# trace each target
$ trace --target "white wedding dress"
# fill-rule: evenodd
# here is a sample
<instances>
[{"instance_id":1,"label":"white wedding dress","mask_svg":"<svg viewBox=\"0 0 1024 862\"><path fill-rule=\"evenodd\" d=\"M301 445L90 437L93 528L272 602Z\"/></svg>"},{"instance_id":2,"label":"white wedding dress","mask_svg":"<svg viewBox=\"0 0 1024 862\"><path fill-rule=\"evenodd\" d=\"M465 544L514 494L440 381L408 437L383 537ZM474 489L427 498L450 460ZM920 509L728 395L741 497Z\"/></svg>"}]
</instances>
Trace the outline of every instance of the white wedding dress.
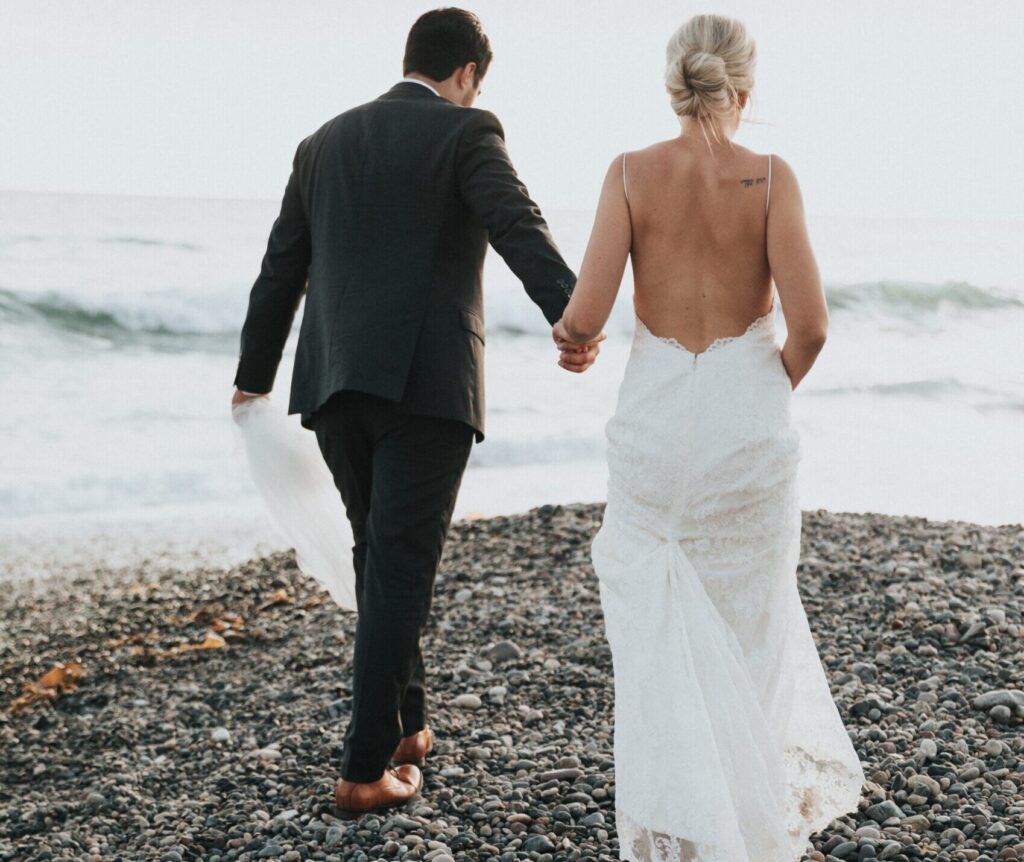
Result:
<instances>
[{"instance_id":1,"label":"white wedding dress","mask_svg":"<svg viewBox=\"0 0 1024 862\"><path fill-rule=\"evenodd\" d=\"M800 550L801 517L796 484L801 445L790 415L791 387L776 340L773 311L752 323L743 335L719 339L696 355L674 340L653 335L639 319L614 415L607 425L609 473L607 510L592 549L614 666L616 818L621 858L643 862L795 862L806 849L809 835L856 808L865 774L832 698L797 589L796 571Z\"/></svg>"},{"instance_id":2,"label":"white wedding dress","mask_svg":"<svg viewBox=\"0 0 1024 862\"><path fill-rule=\"evenodd\" d=\"M232 408L232 417L239 432L251 478L273 527L285 545L293 548L300 571L318 583L342 610L356 611L355 574L352 553L352 533L340 495L318 447L314 434L302 428L297 416L289 416L268 397L247 400Z\"/></svg>"}]
</instances>

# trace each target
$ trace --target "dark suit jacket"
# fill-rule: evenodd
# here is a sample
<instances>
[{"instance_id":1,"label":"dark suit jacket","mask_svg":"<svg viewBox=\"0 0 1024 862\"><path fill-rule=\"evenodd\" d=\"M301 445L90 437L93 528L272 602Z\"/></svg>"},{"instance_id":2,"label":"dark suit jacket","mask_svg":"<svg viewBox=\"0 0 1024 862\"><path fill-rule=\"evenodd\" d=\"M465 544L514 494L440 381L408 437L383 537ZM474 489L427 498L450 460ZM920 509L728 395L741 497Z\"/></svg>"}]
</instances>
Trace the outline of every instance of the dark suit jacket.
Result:
<instances>
[{"instance_id":1,"label":"dark suit jacket","mask_svg":"<svg viewBox=\"0 0 1024 862\"><path fill-rule=\"evenodd\" d=\"M308 429L310 416L337 390L359 390L397 402L409 412L461 420L475 429L478 441L484 437L484 328L482 293L482 268L488 241L502 256L551 324L560 319L576 280L562 258L539 211L510 162L500 121L488 111L457 106L417 83L401 82L376 100L336 116L298 145L279 215L272 228L259 276L252 287L234 385L250 392L270 392L299 301L305 291L306 304L297 344L289 407Z\"/></svg>"}]
</instances>

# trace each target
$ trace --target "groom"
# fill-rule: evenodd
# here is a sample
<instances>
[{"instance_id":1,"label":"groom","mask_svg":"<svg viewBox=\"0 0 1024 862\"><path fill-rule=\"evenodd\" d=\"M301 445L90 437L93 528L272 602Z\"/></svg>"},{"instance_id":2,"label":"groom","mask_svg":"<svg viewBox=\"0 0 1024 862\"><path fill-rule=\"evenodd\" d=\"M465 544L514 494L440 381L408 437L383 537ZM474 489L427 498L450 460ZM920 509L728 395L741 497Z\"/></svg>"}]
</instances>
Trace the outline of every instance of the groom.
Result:
<instances>
[{"instance_id":1,"label":"groom","mask_svg":"<svg viewBox=\"0 0 1024 862\"><path fill-rule=\"evenodd\" d=\"M476 15L448 7L423 14L408 33L403 80L375 100L338 115L300 143L244 322L233 404L270 392L300 297L306 296L291 386L289 413L300 413L302 426L313 430L342 497L353 529L358 612L353 665L353 701L334 804L354 814L402 803L415 795L423 783L419 766L433 745L427 722L425 669L419 643L431 605L435 576L471 444L484 438L482 266L488 242L499 252L551 325L560 319L576 280L553 242L544 219L511 165L497 117L472 107L493 54ZM597 342L562 351L562 366L579 373L595 362Z\"/></svg>"}]
</instances>

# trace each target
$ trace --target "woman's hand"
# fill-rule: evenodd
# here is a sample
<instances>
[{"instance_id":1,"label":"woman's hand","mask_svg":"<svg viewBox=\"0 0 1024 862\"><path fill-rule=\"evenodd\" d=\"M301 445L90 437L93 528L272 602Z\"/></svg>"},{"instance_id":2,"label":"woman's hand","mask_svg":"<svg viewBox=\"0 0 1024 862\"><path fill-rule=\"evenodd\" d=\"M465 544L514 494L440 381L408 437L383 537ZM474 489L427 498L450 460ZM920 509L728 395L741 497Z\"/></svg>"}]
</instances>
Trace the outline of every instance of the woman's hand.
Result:
<instances>
[{"instance_id":1,"label":"woman's hand","mask_svg":"<svg viewBox=\"0 0 1024 862\"><path fill-rule=\"evenodd\" d=\"M566 331L563 323L560 319L552 328L552 337L560 353L558 365L566 370L576 373L582 373L593 365L600 351L599 343L606 339L606 335L602 333L594 340L582 343L573 342Z\"/></svg>"}]
</instances>

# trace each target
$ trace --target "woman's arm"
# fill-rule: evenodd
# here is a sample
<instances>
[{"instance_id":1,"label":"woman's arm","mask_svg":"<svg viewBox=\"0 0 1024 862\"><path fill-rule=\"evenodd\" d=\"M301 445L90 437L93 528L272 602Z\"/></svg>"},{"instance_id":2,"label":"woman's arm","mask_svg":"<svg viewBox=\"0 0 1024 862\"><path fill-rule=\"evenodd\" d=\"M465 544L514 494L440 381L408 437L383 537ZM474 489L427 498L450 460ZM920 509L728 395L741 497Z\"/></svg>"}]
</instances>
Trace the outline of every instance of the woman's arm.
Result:
<instances>
[{"instance_id":1,"label":"woman's arm","mask_svg":"<svg viewBox=\"0 0 1024 862\"><path fill-rule=\"evenodd\" d=\"M767 250L770 269L780 297L787 329L787 337L782 350L782 359L794 389L812 367L826 340L829 317L820 274L807 232L802 195L793 169L781 157L773 156L774 177L767 232Z\"/></svg>"},{"instance_id":2,"label":"woman's arm","mask_svg":"<svg viewBox=\"0 0 1024 862\"><path fill-rule=\"evenodd\" d=\"M593 342L599 338L609 317L619 289L631 246L632 237L630 217L623 182L622 155L612 162L605 177L590 238L575 289L561 320L555 326L554 335L556 339L581 344Z\"/></svg>"}]
</instances>

